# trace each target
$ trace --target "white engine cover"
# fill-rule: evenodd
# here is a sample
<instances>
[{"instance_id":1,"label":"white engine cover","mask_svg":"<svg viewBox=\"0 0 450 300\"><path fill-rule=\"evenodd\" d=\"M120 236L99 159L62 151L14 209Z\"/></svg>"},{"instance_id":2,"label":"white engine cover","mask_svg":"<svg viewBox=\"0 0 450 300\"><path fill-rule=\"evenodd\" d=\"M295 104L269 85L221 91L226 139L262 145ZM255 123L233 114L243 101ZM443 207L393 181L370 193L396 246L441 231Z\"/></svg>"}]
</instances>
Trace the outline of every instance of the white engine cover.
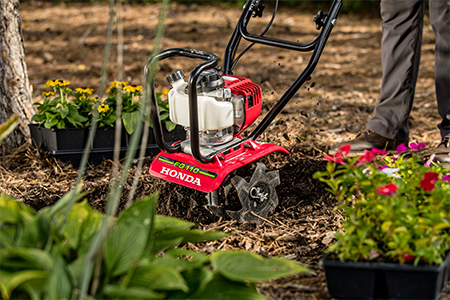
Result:
<instances>
[{"instance_id":1,"label":"white engine cover","mask_svg":"<svg viewBox=\"0 0 450 300\"><path fill-rule=\"evenodd\" d=\"M223 129L233 126L234 122L233 105L231 102L219 101L212 97L198 95L198 113L199 131L207 131ZM170 120L176 124L187 127L190 127L189 109L189 101L188 96L183 92L187 84L183 79L173 83L173 86L168 95L169 104Z\"/></svg>"}]
</instances>

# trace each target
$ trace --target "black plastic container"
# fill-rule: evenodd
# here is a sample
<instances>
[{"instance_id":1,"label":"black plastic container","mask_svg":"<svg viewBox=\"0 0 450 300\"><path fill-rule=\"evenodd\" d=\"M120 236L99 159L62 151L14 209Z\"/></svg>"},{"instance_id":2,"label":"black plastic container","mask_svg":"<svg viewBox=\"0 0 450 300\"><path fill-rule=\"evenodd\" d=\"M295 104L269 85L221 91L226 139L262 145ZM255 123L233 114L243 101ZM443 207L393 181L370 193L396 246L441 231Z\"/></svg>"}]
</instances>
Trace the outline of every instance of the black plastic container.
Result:
<instances>
[{"instance_id":1,"label":"black plastic container","mask_svg":"<svg viewBox=\"0 0 450 300\"><path fill-rule=\"evenodd\" d=\"M40 131L42 135L42 148L46 150L56 151L57 150L64 150L83 149L85 144L86 138L87 137L86 132L87 132L86 128L74 128L60 129L40 127Z\"/></svg>"},{"instance_id":2,"label":"black plastic container","mask_svg":"<svg viewBox=\"0 0 450 300\"><path fill-rule=\"evenodd\" d=\"M48 151L51 155L60 160L66 162L70 162L74 167L79 166L82 157L89 133L90 128L54 129L49 129L40 127L36 124L29 124L31 136L36 146ZM115 128L111 127L97 128L92 147L88 161L92 163L97 163L105 159L113 159L114 151ZM177 126L173 131L169 132L164 129L164 136L167 143L173 143L186 138L186 133L182 126ZM151 156L156 155L160 150L155 143L153 131L150 127L147 145L143 147L146 149L145 156ZM122 128L120 155L121 158L125 157L131 136ZM140 144L136 153L136 158L139 154Z\"/></svg>"},{"instance_id":3,"label":"black plastic container","mask_svg":"<svg viewBox=\"0 0 450 300\"><path fill-rule=\"evenodd\" d=\"M390 263L343 262L331 260L329 256L324 257L321 262L325 270L327 285L330 296L340 299L437 299L438 295L445 287L449 280L450 266L450 254L441 266L415 266Z\"/></svg>"}]
</instances>

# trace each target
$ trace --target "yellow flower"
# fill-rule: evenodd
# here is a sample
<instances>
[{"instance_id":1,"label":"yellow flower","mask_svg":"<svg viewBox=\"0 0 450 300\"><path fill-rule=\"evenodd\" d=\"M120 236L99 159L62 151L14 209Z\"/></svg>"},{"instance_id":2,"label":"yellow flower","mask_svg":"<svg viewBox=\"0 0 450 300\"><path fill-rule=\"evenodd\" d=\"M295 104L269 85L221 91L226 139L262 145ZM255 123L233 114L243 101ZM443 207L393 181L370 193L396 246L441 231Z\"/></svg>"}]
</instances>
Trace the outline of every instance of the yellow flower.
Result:
<instances>
[{"instance_id":1,"label":"yellow flower","mask_svg":"<svg viewBox=\"0 0 450 300\"><path fill-rule=\"evenodd\" d=\"M52 91L47 91L49 92L42 92L42 96L45 97L49 97L54 95L56 94Z\"/></svg>"},{"instance_id":2,"label":"yellow flower","mask_svg":"<svg viewBox=\"0 0 450 300\"><path fill-rule=\"evenodd\" d=\"M124 90L129 93L134 93L142 91L142 86L130 85L126 85L128 86L123 87L123 91Z\"/></svg>"},{"instance_id":3,"label":"yellow flower","mask_svg":"<svg viewBox=\"0 0 450 300\"><path fill-rule=\"evenodd\" d=\"M168 89L163 89L162 92L163 95L168 95L168 94L170 90Z\"/></svg>"},{"instance_id":4,"label":"yellow flower","mask_svg":"<svg viewBox=\"0 0 450 300\"><path fill-rule=\"evenodd\" d=\"M89 101L94 102L100 101L99 100L99 98L97 97L91 97L90 96Z\"/></svg>"},{"instance_id":5,"label":"yellow flower","mask_svg":"<svg viewBox=\"0 0 450 300\"><path fill-rule=\"evenodd\" d=\"M81 87L82 88L77 88L76 91L76 93L85 94L92 95L93 91L94 91L93 89Z\"/></svg>"},{"instance_id":6,"label":"yellow flower","mask_svg":"<svg viewBox=\"0 0 450 300\"><path fill-rule=\"evenodd\" d=\"M49 88L47 87L52 87L56 86L59 82L58 78L57 80L48 80L44 86L44 87Z\"/></svg>"},{"instance_id":7,"label":"yellow flower","mask_svg":"<svg viewBox=\"0 0 450 300\"><path fill-rule=\"evenodd\" d=\"M87 100L86 99L86 97L87 96L84 95L80 96L80 100L83 101Z\"/></svg>"},{"instance_id":8,"label":"yellow flower","mask_svg":"<svg viewBox=\"0 0 450 300\"><path fill-rule=\"evenodd\" d=\"M70 85L70 82L63 80L62 82L58 80L59 81L58 84L60 87L64 87Z\"/></svg>"},{"instance_id":9,"label":"yellow flower","mask_svg":"<svg viewBox=\"0 0 450 300\"><path fill-rule=\"evenodd\" d=\"M98 108L99 113L106 112L109 110L109 105L105 104L101 104Z\"/></svg>"}]
</instances>

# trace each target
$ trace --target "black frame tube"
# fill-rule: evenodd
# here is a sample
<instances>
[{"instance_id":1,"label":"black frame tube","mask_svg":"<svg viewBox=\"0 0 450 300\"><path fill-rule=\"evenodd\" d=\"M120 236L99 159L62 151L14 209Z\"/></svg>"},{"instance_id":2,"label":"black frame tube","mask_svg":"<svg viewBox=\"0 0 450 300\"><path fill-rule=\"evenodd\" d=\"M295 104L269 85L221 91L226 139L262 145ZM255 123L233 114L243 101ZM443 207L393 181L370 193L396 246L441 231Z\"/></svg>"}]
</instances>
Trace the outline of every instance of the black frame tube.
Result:
<instances>
[{"instance_id":1,"label":"black frame tube","mask_svg":"<svg viewBox=\"0 0 450 300\"><path fill-rule=\"evenodd\" d=\"M318 36L312 42L304 44L298 43L267 37L254 35L247 32L247 28L248 22L252 16L251 6L259 0L248 0L227 45L224 56L223 71L223 75L232 74L233 68L233 57L242 38L251 42L275 47L304 52L313 51L309 63L299 76L282 96L248 137L237 143L233 147L237 147L244 142L248 140L256 140L267 128L270 124L310 76L317 64L327 41L335 24L337 17L342 7L343 0L334 0L327 15L322 28ZM218 58L213 54L191 49L177 48L165 50L150 57L147 62L145 68L145 76L147 84L146 88L150 93L150 100L151 116L156 143L161 150L169 153L180 152L181 148L180 143L173 146L167 144L164 140L161 122L160 120L153 77L148 78L148 68L158 61L171 57L182 56L206 61L196 66L191 73L188 82L189 109L191 150L194 158L198 161L204 163L212 162L215 154L204 157L200 151L200 140L199 135L197 85L198 78L202 71L213 68L217 66Z\"/></svg>"}]
</instances>

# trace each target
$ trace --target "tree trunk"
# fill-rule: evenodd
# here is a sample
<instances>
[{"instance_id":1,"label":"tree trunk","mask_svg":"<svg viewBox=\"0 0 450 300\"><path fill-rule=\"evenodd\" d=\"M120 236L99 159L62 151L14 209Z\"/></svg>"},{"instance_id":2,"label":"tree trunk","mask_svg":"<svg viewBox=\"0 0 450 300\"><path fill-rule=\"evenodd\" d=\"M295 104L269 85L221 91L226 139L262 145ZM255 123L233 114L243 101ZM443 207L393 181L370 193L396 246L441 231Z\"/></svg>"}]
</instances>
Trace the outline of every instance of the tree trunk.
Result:
<instances>
[{"instance_id":1,"label":"tree trunk","mask_svg":"<svg viewBox=\"0 0 450 300\"><path fill-rule=\"evenodd\" d=\"M12 114L16 114L19 118L19 125L6 140L8 148L16 147L28 141L30 137L28 126L29 121L34 113L32 102L32 98L25 59L22 33L21 26L22 22L19 10L19 0L0 0L0 123L6 122Z\"/></svg>"}]
</instances>

